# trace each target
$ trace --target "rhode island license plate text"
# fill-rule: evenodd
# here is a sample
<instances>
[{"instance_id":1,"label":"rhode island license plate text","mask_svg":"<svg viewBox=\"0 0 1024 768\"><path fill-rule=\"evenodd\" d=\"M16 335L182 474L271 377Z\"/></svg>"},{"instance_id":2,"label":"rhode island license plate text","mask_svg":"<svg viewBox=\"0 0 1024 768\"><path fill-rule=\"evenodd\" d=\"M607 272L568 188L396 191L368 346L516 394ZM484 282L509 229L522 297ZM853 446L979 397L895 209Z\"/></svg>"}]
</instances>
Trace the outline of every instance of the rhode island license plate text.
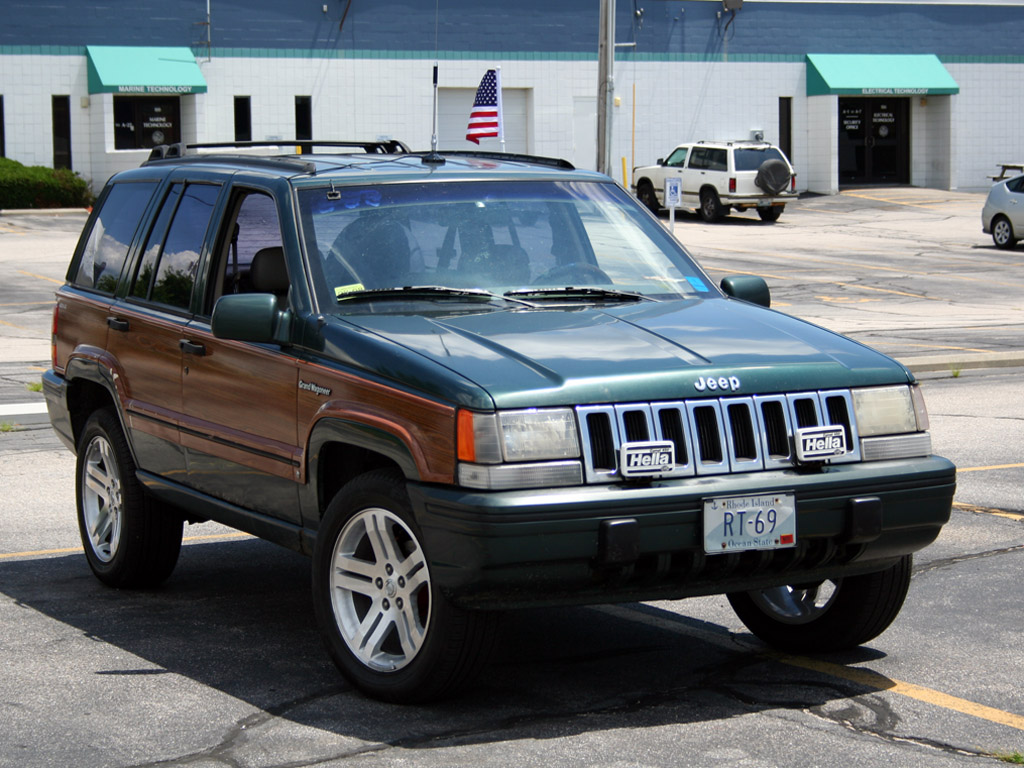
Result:
<instances>
[{"instance_id":1,"label":"rhode island license plate text","mask_svg":"<svg viewBox=\"0 0 1024 768\"><path fill-rule=\"evenodd\" d=\"M704 546L706 554L713 554L752 550L765 550L792 547L796 545L796 526L795 497L791 494L765 494L761 495L709 498L704 501Z\"/></svg>"}]
</instances>

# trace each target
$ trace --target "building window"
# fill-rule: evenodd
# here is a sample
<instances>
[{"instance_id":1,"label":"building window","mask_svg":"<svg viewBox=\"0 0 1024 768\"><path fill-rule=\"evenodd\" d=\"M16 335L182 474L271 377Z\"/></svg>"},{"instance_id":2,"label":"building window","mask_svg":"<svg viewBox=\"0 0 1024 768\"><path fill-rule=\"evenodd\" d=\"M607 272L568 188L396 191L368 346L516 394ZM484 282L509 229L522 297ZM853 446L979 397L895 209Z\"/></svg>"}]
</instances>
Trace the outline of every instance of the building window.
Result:
<instances>
[{"instance_id":1,"label":"building window","mask_svg":"<svg viewBox=\"0 0 1024 768\"><path fill-rule=\"evenodd\" d=\"M312 111L311 96L295 96L295 122L296 140L301 141L307 140L312 140Z\"/></svg>"},{"instance_id":2,"label":"building window","mask_svg":"<svg viewBox=\"0 0 1024 768\"><path fill-rule=\"evenodd\" d=\"M53 165L55 169L61 168L70 169L72 160L71 147L70 97L66 95L54 95L52 99L53 160Z\"/></svg>"},{"instance_id":3,"label":"building window","mask_svg":"<svg viewBox=\"0 0 1024 768\"><path fill-rule=\"evenodd\" d=\"M114 96L115 149L122 150L150 148L162 144L172 144L180 142L180 102L178 97Z\"/></svg>"},{"instance_id":4,"label":"building window","mask_svg":"<svg viewBox=\"0 0 1024 768\"><path fill-rule=\"evenodd\" d=\"M247 142L252 140L251 115L251 97L247 96L234 96L234 138L236 142Z\"/></svg>"}]
</instances>

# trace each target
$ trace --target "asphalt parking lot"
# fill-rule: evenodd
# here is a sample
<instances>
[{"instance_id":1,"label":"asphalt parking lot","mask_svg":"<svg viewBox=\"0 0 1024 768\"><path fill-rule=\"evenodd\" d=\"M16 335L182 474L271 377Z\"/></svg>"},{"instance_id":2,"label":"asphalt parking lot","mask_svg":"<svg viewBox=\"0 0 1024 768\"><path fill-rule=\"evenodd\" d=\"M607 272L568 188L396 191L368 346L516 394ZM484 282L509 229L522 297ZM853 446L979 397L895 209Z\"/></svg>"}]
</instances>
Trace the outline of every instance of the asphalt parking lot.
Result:
<instances>
[{"instance_id":1,"label":"asphalt parking lot","mask_svg":"<svg viewBox=\"0 0 1024 768\"><path fill-rule=\"evenodd\" d=\"M677 215L676 233L715 279L738 272L764 275L777 308L851 335L899 358L919 374L928 399L935 450L958 463L959 485L952 520L935 544L918 554L907 606L890 630L856 652L802 657L775 654L747 633L722 598L510 613L504 619L501 645L478 684L459 699L430 707L397 707L367 700L346 687L319 644L312 617L307 560L213 524L189 527L180 565L164 589L129 593L104 588L88 573L74 521L74 458L50 432L31 386L47 363L50 305L84 216L0 216L0 425L0 662L0 767L63 766L585 766L993 766L1024 756L1024 623L1018 588L1024 552L1024 437L1022 251L999 252L979 229L983 195L902 188L853 190L836 197L805 197L769 226L751 213L706 226L690 213Z\"/></svg>"}]
</instances>

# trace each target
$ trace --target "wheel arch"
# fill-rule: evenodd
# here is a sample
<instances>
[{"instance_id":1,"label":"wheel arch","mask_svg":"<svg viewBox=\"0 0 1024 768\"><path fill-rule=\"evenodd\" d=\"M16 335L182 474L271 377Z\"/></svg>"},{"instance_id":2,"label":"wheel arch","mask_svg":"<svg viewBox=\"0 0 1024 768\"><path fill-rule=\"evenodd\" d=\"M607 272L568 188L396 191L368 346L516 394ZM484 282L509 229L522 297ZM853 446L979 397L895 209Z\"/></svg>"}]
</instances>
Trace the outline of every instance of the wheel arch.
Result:
<instances>
[{"instance_id":1,"label":"wheel arch","mask_svg":"<svg viewBox=\"0 0 1024 768\"><path fill-rule=\"evenodd\" d=\"M316 423L310 435L308 446L310 485L316 492L316 512L318 519L322 519L328 505L340 489L352 479L373 469L395 468L408 480L419 480L421 476L415 457L409 447L399 436L373 425L339 418L325 418Z\"/></svg>"},{"instance_id":2,"label":"wheel arch","mask_svg":"<svg viewBox=\"0 0 1024 768\"><path fill-rule=\"evenodd\" d=\"M101 408L111 407L116 414L134 459L134 450L120 405L121 399L118 387L116 374L99 360L94 358L77 357L70 360L66 367L64 377L67 384L66 402L74 441L76 447L81 434L90 415Z\"/></svg>"}]
</instances>

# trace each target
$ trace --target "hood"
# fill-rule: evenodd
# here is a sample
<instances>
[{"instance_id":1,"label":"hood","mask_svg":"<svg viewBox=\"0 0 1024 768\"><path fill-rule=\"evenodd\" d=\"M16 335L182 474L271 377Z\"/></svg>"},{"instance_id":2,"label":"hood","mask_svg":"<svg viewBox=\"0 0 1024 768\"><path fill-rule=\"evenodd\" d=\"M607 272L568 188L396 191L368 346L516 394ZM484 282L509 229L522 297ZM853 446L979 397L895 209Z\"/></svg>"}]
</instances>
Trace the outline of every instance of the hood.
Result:
<instances>
[{"instance_id":1,"label":"hood","mask_svg":"<svg viewBox=\"0 0 1024 768\"><path fill-rule=\"evenodd\" d=\"M529 309L430 317L419 315L348 315L346 321L398 344L475 383L489 394L499 408L674 399L714 394L744 395L907 382L910 374L896 362L852 340L778 312L731 299L711 299L577 308ZM728 384L722 393L720 379Z\"/></svg>"}]
</instances>

